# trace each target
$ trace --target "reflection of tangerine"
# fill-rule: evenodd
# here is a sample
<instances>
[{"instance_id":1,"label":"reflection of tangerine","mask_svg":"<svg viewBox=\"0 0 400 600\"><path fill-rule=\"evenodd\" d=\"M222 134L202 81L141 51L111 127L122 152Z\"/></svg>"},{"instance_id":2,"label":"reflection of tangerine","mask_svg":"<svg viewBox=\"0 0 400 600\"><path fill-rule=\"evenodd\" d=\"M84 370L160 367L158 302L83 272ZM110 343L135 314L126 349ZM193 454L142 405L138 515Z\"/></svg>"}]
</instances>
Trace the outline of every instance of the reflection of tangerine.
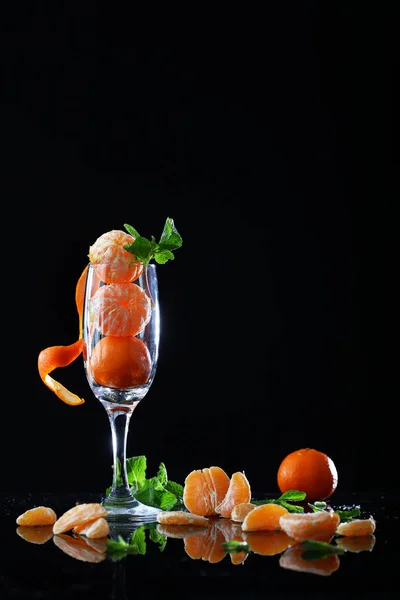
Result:
<instances>
[{"instance_id":1,"label":"reflection of tangerine","mask_svg":"<svg viewBox=\"0 0 400 600\"><path fill-rule=\"evenodd\" d=\"M292 539L284 532L280 530L275 531L260 531L244 532L244 540L249 544L251 551L257 554L268 556L280 554L286 550L292 543Z\"/></svg>"},{"instance_id":2,"label":"reflection of tangerine","mask_svg":"<svg viewBox=\"0 0 400 600\"><path fill-rule=\"evenodd\" d=\"M211 467L193 471L188 474L185 480L183 496L183 500L185 507L191 512L203 516L216 516L215 508L224 498L229 487L230 481L229 477L223 469L219 467L213 466Z\"/></svg>"},{"instance_id":3,"label":"reflection of tangerine","mask_svg":"<svg viewBox=\"0 0 400 600\"><path fill-rule=\"evenodd\" d=\"M149 351L144 342L134 336L118 337L107 336L99 340L94 348L89 360L89 371L96 382L101 385L113 388L121 389L139 386L144 384L148 381L151 370L151 359Z\"/></svg>"},{"instance_id":4,"label":"reflection of tangerine","mask_svg":"<svg viewBox=\"0 0 400 600\"><path fill-rule=\"evenodd\" d=\"M306 493L306 502L312 502L329 498L337 488L338 478L336 467L333 461L324 453L314 449L306 448L292 452L285 457L279 466L277 475L278 487L282 493L292 490L298 490Z\"/></svg>"},{"instance_id":5,"label":"reflection of tangerine","mask_svg":"<svg viewBox=\"0 0 400 600\"><path fill-rule=\"evenodd\" d=\"M128 282L136 280L142 272L144 267L143 263L137 262L136 257L125 249L124 246L130 245L134 242L134 238L126 232L118 230L112 230L101 235L89 249L89 259L91 264L97 265L96 272L100 279L106 283L117 283Z\"/></svg>"},{"instance_id":6,"label":"reflection of tangerine","mask_svg":"<svg viewBox=\"0 0 400 600\"><path fill-rule=\"evenodd\" d=\"M340 522L340 516L335 512L320 511L311 513L288 513L281 516L279 521L282 530L286 533L293 539L298 541L313 540L329 542L334 535Z\"/></svg>"},{"instance_id":7,"label":"reflection of tangerine","mask_svg":"<svg viewBox=\"0 0 400 600\"><path fill-rule=\"evenodd\" d=\"M364 551L372 551L375 545L375 537L372 533L368 535L358 536L337 537L336 541L336 545L342 549L349 552L358 553Z\"/></svg>"},{"instance_id":8,"label":"reflection of tangerine","mask_svg":"<svg viewBox=\"0 0 400 600\"><path fill-rule=\"evenodd\" d=\"M100 287L91 298L89 302L89 322L104 335L117 336L131 336L136 335L142 331L150 320L151 314L151 301L143 289L133 283L123 283L119 284L112 284Z\"/></svg>"},{"instance_id":9,"label":"reflection of tangerine","mask_svg":"<svg viewBox=\"0 0 400 600\"><path fill-rule=\"evenodd\" d=\"M300 572L308 573L325 576L328 576L339 569L340 565L340 560L338 556L333 554L323 558L309 560L303 557L304 549L300 546L296 546L294 547L290 547L280 556L279 563L282 568Z\"/></svg>"},{"instance_id":10,"label":"reflection of tangerine","mask_svg":"<svg viewBox=\"0 0 400 600\"><path fill-rule=\"evenodd\" d=\"M234 472L231 478L228 490L222 502L216 506L215 510L221 517L230 518L234 506L243 503L250 503L251 497L251 490L250 485L244 473L245 472Z\"/></svg>"},{"instance_id":11,"label":"reflection of tangerine","mask_svg":"<svg viewBox=\"0 0 400 600\"><path fill-rule=\"evenodd\" d=\"M52 525L47 525L43 526L38 526L34 527L30 526L21 526L17 527L17 534L27 542L41 545L45 543L50 540L53 536L53 529Z\"/></svg>"},{"instance_id":12,"label":"reflection of tangerine","mask_svg":"<svg viewBox=\"0 0 400 600\"><path fill-rule=\"evenodd\" d=\"M186 553L191 559L201 559L210 563L217 563L223 560L227 553L222 544L225 542L225 537L222 531L216 526L216 522L210 520L210 525L206 530L196 535L190 536L184 539L184 545Z\"/></svg>"}]
</instances>

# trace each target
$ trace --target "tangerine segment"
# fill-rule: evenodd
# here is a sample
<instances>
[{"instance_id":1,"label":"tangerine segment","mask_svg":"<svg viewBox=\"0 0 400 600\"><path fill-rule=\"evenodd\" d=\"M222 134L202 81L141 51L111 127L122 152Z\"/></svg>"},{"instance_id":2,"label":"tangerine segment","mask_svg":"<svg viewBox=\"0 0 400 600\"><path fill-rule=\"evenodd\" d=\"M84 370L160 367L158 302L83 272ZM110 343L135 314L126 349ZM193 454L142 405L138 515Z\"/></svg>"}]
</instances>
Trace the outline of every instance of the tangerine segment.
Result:
<instances>
[{"instance_id":1,"label":"tangerine segment","mask_svg":"<svg viewBox=\"0 0 400 600\"><path fill-rule=\"evenodd\" d=\"M299 490L306 493L306 502L312 502L329 498L333 493L337 487L338 481L338 476L336 467L332 459L323 452L310 448L304 448L299 450L292 452L285 457L279 466L277 474L278 487L282 493L292 490Z\"/></svg>"},{"instance_id":2,"label":"tangerine segment","mask_svg":"<svg viewBox=\"0 0 400 600\"><path fill-rule=\"evenodd\" d=\"M340 516L335 512L320 511L309 513L289 513L281 516L279 521L281 529L293 539L299 541L304 541L310 539L320 541L329 541L335 533L340 522Z\"/></svg>"},{"instance_id":3,"label":"tangerine segment","mask_svg":"<svg viewBox=\"0 0 400 600\"><path fill-rule=\"evenodd\" d=\"M129 234L121 230L112 230L101 235L89 249L89 259L92 264L99 265L96 269L97 275L106 283L121 283L133 281L138 278L143 271L144 266L143 263L137 262L136 257L131 253L125 250L125 246L130 245L135 241L135 238Z\"/></svg>"},{"instance_id":4,"label":"tangerine segment","mask_svg":"<svg viewBox=\"0 0 400 600\"><path fill-rule=\"evenodd\" d=\"M46 348L39 353L38 360L38 368L40 377L47 387L52 391L65 403L71 405L79 405L84 403L84 399L71 392L61 384L51 377L50 373L57 368L67 366L73 362L82 352L83 348L83 341L82 338L70 345L62 346L54 346Z\"/></svg>"},{"instance_id":5,"label":"tangerine segment","mask_svg":"<svg viewBox=\"0 0 400 600\"><path fill-rule=\"evenodd\" d=\"M251 512L257 506L251 503L241 503L237 505L232 509L231 518L232 520L239 523L242 523L249 512Z\"/></svg>"},{"instance_id":6,"label":"tangerine segment","mask_svg":"<svg viewBox=\"0 0 400 600\"><path fill-rule=\"evenodd\" d=\"M163 525L159 523L157 526L157 531L162 535L168 538L184 539L190 536L199 534L199 530L201 530L202 526L197 525L167 525L165 524ZM207 529L208 525L204 524L204 529Z\"/></svg>"},{"instance_id":7,"label":"tangerine segment","mask_svg":"<svg viewBox=\"0 0 400 600\"><path fill-rule=\"evenodd\" d=\"M157 522L161 524L176 525L181 525L204 526L208 526L208 521L205 517L184 511L180 511L164 511L157 513Z\"/></svg>"},{"instance_id":8,"label":"tangerine segment","mask_svg":"<svg viewBox=\"0 0 400 600\"><path fill-rule=\"evenodd\" d=\"M87 523L101 517L107 516L107 510L99 503L84 503L73 507L65 512L53 525L53 533L56 535L71 530L78 525Z\"/></svg>"},{"instance_id":9,"label":"tangerine segment","mask_svg":"<svg viewBox=\"0 0 400 600\"><path fill-rule=\"evenodd\" d=\"M98 289L89 301L89 321L91 325L104 335L119 336L131 336L139 334L143 330L150 320L152 307L150 299L141 287L133 283L120 283L103 286Z\"/></svg>"},{"instance_id":10,"label":"tangerine segment","mask_svg":"<svg viewBox=\"0 0 400 600\"><path fill-rule=\"evenodd\" d=\"M109 533L109 525L107 521L103 516L83 524L78 525L73 528L73 532L82 535L86 536L88 538L95 539L107 537Z\"/></svg>"},{"instance_id":11,"label":"tangerine segment","mask_svg":"<svg viewBox=\"0 0 400 600\"><path fill-rule=\"evenodd\" d=\"M29 509L20 515L16 520L16 524L23 526L39 526L52 525L57 521L57 516L53 509L49 507L43 506L38 506L33 508Z\"/></svg>"},{"instance_id":12,"label":"tangerine segment","mask_svg":"<svg viewBox=\"0 0 400 600\"><path fill-rule=\"evenodd\" d=\"M281 530L280 519L281 516L289 514L287 509L277 504L268 503L256 507L247 514L242 524L242 530L245 531L274 530Z\"/></svg>"},{"instance_id":13,"label":"tangerine segment","mask_svg":"<svg viewBox=\"0 0 400 600\"><path fill-rule=\"evenodd\" d=\"M99 340L95 346L89 360L89 371L96 382L101 385L112 388L123 389L144 385L148 380L150 376L152 363L149 351L145 343L134 336L120 337L107 336Z\"/></svg>"},{"instance_id":14,"label":"tangerine segment","mask_svg":"<svg viewBox=\"0 0 400 600\"><path fill-rule=\"evenodd\" d=\"M45 543L50 540L53 536L53 529L52 525L47 525L43 526L39 526L35 527L29 526L19 526L16 531L19 536L27 542L41 545Z\"/></svg>"},{"instance_id":15,"label":"tangerine segment","mask_svg":"<svg viewBox=\"0 0 400 600\"><path fill-rule=\"evenodd\" d=\"M251 490L250 485L244 473L245 472L234 472L231 478L228 490L223 500L215 509L216 513L225 518L231 518L231 514L234 507L235 506L242 503L250 503L251 495Z\"/></svg>"},{"instance_id":16,"label":"tangerine segment","mask_svg":"<svg viewBox=\"0 0 400 600\"><path fill-rule=\"evenodd\" d=\"M346 551L357 553L364 551L372 551L375 545L376 540L374 534L369 534L371 535L355 536L354 537L346 536L340 537L336 539L336 545Z\"/></svg>"},{"instance_id":17,"label":"tangerine segment","mask_svg":"<svg viewBox=\"0 0 400 600\"><path fill-rule=\"evenodd\" d=\"M183 502L186 508L191 512L205 517L217 515L215 510L216 506L223 500L229 487L230 479L224 470L219 467L213 466L199 470L195 470L189 473L185 480L183 496Z\"/></svg>"},{"instance_id":18,"label":"tangerine segment","mask_svg":"<svg viewBox=\"0 0 400 600\"><path fill-rule=\"evenodd\" d=\"M367 519L354 519L348 522L340 523L336 531L336 533L342 536L350 536L354 537L359 536L365 536L370 535L374 533L376 528L376 522L372 516Z\"/></svg>"},{"instance_id":19,"label":"tangerine segment","mask_svg":"<svg viewBox=\"0 0 400 600\"><path fill-rule=\"evenodd\" d=\"M82 539L77 539L70 536L70 535L61 534L53 536L53 541L58 548L71 557L84 562L95 563L101 562L105 559L106 555L95 550Z\"/></svg>"},{"instance_id":20,"label":"tangerine segment","mask_svg":"<svg viewBox=\"0 0 400 600\"><path fill-rule=\"evenodd\" d=\"M303 553L304 551L301 546L289 547L280 557L279 564L283 568L300 572L309 573L324 576L328 576L339 569L340 565L340 558L336 555L330 555L325 558L315 559L312 560L303 558Z\"/></svg>"},{"instance_id":21,"label":"tangerine segment","mask_svg":"<svg viewBox=\"0 0 400 600\"><path fill-rule=\"evenodd\" d=\"M249 545L252 552L266 556L272 556L283 553L291 544L292 540L286 533L281 530L271 531L260 531L244 532L244 539Z\"/></svg>"}]
</instances>

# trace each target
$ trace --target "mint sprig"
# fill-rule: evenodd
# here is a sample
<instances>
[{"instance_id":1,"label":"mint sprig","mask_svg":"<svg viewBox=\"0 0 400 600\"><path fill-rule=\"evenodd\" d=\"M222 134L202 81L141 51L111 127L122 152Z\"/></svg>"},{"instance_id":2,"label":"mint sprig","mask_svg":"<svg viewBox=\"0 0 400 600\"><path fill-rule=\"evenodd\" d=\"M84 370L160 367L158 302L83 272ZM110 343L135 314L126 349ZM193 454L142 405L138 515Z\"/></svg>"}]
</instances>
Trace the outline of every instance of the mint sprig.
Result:
<instances>
[{"instance_id":1,"label":"mint sprig","mask_svg":"<svg viewBox=\"0 0 400 600\"><path fill-rule=\"evenodd\" d=\"M157 473L154 477L146 478L147 460L144 455L128 458L126 462L128 484L136 499L144 504L164 510L177 510L183 506L183 486L178 483L169 480L166 468L164 463L160 463ZM106 491L107 495L111 490L110 486ZM121 481L120 477L118 472L118 480ZM119 463L117 468L120 469Z\"/></svg>"},{"instance_id":2,"label":"mint sprig","mask_svg":"<svg viewBox=\"0 0 400 600\"><path fill-rule=\"evenodd\" d=\"M273 499L267 498L269 499L254 501L252 499L252 503L256 505L261 505L270 503L279 505L285 508L290 512L295 513L304 513L304 509L301 505L289 504L292 502L300 502L305 500L306 493L301 491L295 490L289 490L281 495L277 498Z\"/></svg>"},{"instance_id":3,"label":"mint sprig","mask_svg":"<svg viewBox=\"0 0 400 600\"><path fill-rule=\"evenodd\" d=\"M124 224L125 229L136 239L132 244L124 246L125 250L133 254L138 262L143 262L146 266L153 259L159 264L164 264L170 260L174 260L174 256L173 252L182 246L183 241L175 226L174 222L172 218L167 217L162 234L157 243L153 235L150 240L140 235L137 230L128 224Z\"/></svg>"}]
</instances>

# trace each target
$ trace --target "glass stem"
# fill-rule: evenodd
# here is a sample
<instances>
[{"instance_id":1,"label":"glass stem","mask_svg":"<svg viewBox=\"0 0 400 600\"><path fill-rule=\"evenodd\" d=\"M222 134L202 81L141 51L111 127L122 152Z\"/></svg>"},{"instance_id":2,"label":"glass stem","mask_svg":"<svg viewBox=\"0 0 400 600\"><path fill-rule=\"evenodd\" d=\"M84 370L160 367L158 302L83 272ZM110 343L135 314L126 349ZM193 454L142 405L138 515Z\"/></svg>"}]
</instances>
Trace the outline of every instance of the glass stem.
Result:
<instances>
[{"instance_id":1,"label":"glass stem","mask_svg":"<svg viewBox=\"0 0 400 600\"><path fill-rule=\"evenodd\" d=\"M130 419L134 410L134 406L120 407L106 408L109 419L112 435L113 457L113 476L112 489L110 496L117 498L121 498L132 497L129 487L127 475L126 462L126 455L127 441Z\"/></svg>"}]
</instances>

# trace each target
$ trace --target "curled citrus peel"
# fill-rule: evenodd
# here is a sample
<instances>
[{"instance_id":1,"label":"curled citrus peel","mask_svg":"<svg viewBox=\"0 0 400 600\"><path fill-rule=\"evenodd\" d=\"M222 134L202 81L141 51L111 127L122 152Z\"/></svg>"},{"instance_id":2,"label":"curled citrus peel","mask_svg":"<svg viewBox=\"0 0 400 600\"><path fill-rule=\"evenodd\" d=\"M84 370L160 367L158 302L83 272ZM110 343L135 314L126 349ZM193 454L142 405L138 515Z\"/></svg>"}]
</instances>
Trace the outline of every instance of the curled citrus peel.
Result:
<instances>
[{"instance_id":1,"label":"curled citrus peel","mask_svg":"<svg viewBox=\"0 0 400 600\"><path fill-rule=\"evenodd\" d=\"M75 406L85 403L84 399L69 391L67 388L50 376L51 372L58 368L67 366L79 357L83 350L84 343L82 337L82 321L85 285L88 265L86 265L76 285L75 298L76 305L79 318L79 339L72 344L52 346L40 351L38 359L38 366L39 374L43 383L61 399L66 404Z\"/></svg>"}]
</instances>

